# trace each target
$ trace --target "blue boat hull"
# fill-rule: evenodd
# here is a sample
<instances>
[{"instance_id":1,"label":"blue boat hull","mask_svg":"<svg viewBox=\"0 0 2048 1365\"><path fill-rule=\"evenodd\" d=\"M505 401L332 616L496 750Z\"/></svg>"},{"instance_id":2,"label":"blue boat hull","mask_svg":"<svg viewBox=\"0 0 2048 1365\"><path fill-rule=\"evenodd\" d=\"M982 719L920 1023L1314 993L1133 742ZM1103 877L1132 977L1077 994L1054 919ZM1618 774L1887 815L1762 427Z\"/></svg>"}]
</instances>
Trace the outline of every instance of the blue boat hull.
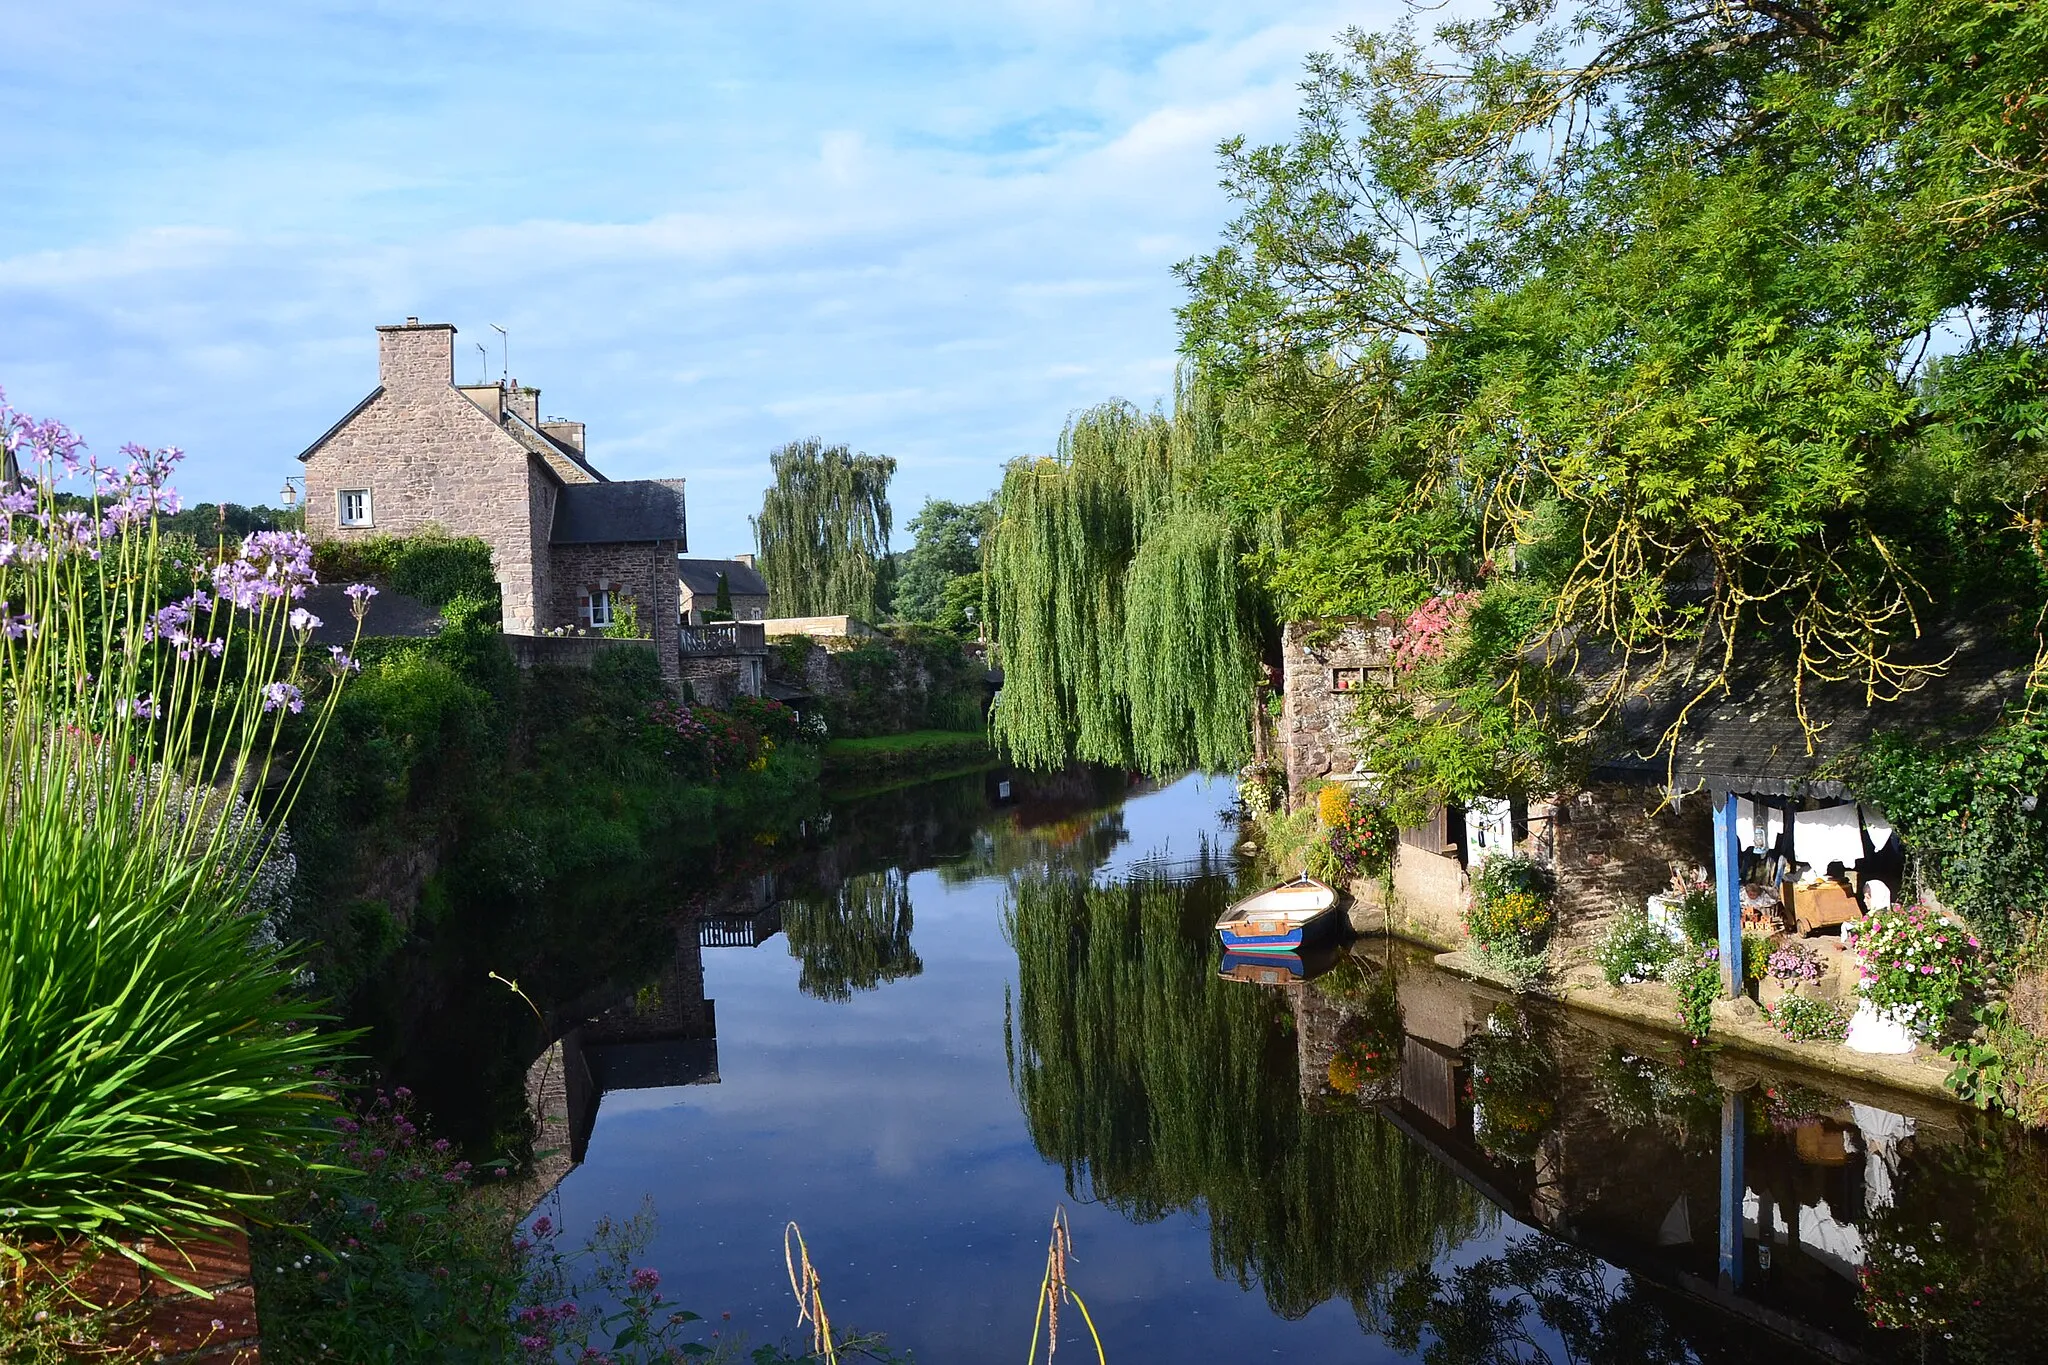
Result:
<instances>
[{"instance_id":1,"label":"blue boat hull","mask_svg":"<svg viewBox=\"0 0 2048 1365\"><path fill-rule=\"evenodd\" d=\"M1225 949L1234 953L1255 953L1288 954L1297 952L1303 944L1305 934L1298 928L1284 935L1268 936L1241 934L1229 929L1219 930L1219 936Z\"/></svg>"},{"instance_id":2,"label":"blue boat hull","mask_svg":"<svg viewBox=\"0 0 2048 1365\"><path fill-rule=\"evenodd\" d=\"M1317 943L1328 937L1342 917L1340 910L1335 905L1315 918L1278 934L1261 934L1242 931L1235 926L1220 926L1217 931L1225 950L1232 953L1276 954L1297 954L1306 946Z\"/></svg>"}]
</instances>

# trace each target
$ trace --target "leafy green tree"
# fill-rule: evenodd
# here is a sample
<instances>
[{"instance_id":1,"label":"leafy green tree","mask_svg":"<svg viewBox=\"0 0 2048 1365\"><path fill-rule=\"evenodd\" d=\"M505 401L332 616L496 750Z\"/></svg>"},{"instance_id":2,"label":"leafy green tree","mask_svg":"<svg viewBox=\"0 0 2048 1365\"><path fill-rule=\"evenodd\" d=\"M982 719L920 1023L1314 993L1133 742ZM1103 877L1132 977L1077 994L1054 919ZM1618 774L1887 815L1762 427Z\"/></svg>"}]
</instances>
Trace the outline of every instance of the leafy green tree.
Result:
<instances>
[{"instance_id":1,"label":"leafy green tree","mask_svg":"<svg viewBox=\"0 0 2048 1365\"><path fill-rule=\"evenodd\" d=\"M816 437L786 445L771 456L775 485L765 492L762 513L753 520L762 574L769 586L771 616L784 617L846 614L871 620L880 619L887 603L891 512L887 491L897 465L892 458L852 453L846 445L824 446Z\"/></svg>"},{"instance_id":2,"label":"leafy green tree","mask_svg":"<svg viewBox=\"0 0 2048 1365\"><path fill-rule=\"evenodd\" d=\"M1691 705L1723 691L1741 650L1774 654L1802 687L1851 680L1880 700L1927 683L1933 668L1910 651L1931 616L1957 610L2032 630L2043 604L2048 283L2048 16L2019 0L1839 0L1803 7L1758 0L1675 8L1658 0L1537 0L1436 28L1346 33L1337 51L1311 57L1299 130L1283 145L1224 144L1226 185L1243 209L1216 251L1185 263L1184 343L1226 395L1227 431L1214 482L1241 526L1261 529L1247 564L1284 610L1400 610L1498 576L1540 587L1547 605L1462 680L1417 679L1467 691L1426 711L1466 736L1485 729L1482 703L1508 706L1508 720L1582 738L1646 687L1671 686ZM1549 667L1593 682L1570 713L1525 696L1518 675L1539 651ZM1690 705L1663 739L1676 745Z\"/></svg>"},{"instance_id":3,"label":"leafy green tree","mask_svg":"<svg viewBox=\"0 0 2048 1365\"><path fill-rule=\"evenodd\" d=\"M909 525L915 544L904 557L896 585L895 612L903 620L939 626L957 633L973 633L963 607L978 604L981 593L981 543L993 510L989 500L968 504L929 498Z\"/></svg>"}]
</instances>

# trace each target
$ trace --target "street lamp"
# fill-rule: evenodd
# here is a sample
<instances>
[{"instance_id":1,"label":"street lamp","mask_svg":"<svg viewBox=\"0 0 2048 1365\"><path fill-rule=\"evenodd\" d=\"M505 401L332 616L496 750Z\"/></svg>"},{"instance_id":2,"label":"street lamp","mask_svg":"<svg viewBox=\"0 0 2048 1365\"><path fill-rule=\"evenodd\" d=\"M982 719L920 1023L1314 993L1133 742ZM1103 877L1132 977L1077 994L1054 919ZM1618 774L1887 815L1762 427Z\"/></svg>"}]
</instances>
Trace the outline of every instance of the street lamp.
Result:
<instances>
[{"instance_id":1,"label":"street lamp","mask_svg":"<svg viewBox=\"0 0 2048 1365\"><path fill-rule=\"evenodd\" d=\"M303 476L287 476L280 492L280 498L283 506L288 510L296 507L300 497L298 485L303 483Z\"/></svg>"}]
</instances>

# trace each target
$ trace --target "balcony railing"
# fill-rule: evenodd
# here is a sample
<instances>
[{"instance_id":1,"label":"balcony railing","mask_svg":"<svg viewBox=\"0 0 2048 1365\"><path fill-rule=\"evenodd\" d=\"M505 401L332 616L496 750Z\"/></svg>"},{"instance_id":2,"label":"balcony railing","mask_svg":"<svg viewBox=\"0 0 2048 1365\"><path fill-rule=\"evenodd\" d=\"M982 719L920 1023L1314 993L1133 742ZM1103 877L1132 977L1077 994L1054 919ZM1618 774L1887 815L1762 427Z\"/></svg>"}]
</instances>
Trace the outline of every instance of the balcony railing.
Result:
<instances>
[{"instance_id":1,"label":"balcony railing","mask_svg":"<svg viewBox=\"0 0 2048 1365\"><path fill-rule=\"evenodd\" d=\"M680 652L685 655L717 655L762 654L766 652L765 627L761 622L721 622L704 625L686 625L681 627L679 639Z\"/></svg>"}]
</instances>

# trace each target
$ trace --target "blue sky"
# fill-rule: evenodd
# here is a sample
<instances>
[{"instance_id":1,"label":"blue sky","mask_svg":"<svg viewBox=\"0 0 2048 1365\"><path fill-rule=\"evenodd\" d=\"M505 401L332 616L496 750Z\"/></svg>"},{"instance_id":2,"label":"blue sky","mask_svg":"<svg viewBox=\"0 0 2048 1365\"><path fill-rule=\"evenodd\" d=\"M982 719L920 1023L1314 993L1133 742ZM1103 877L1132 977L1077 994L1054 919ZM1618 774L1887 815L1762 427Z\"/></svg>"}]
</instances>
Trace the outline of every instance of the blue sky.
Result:
<instances>
[{"instance_id":1,"label":"blue sky","mask_svg":"<svg viewBox=\"0 0 2048 1365\"><path fill-rule=\"evenodd\" d=\"M1399 11L1395 0L1348 3L811 3L287 4L0 0L0 176L12 191L0 222L0 383L18 408L67 421L102 451L128 440L185 446L187 499L274 500L292 457L375 384L374 325L413 315L458 326L458 375L499 372L495 322L509 329L513 376L541 388L543 412L587 421L593 459L614 478L681 474L690 480L692 551L712 555L747 549L772 447L811 434L896 458L899 529L927 496L981 497L1010 457L1049 450L1068 411L1116 395L1149 405L1171 386L1175 260L1209 248L1230 211L1216 183L1215 143L1233 132L1271 140L1290 128L1303 57L1351 23L1376 28Z\"/></svg>"}]
</instances>

